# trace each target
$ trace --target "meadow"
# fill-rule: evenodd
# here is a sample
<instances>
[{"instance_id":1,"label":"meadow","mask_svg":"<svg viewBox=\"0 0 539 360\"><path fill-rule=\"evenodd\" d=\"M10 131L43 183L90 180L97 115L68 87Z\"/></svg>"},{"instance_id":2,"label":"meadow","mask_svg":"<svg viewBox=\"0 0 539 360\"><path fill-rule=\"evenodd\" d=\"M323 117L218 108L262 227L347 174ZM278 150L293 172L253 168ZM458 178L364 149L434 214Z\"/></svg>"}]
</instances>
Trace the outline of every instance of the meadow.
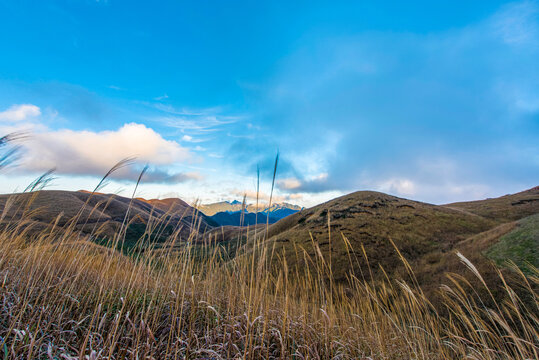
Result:
<instances>
[{"instance_id":1,"label":"meadow","mask_svg":"<svg viewBox=\"0 0 539 360\"><path fill-rule=\"evenodd\" d=\"M316 256L301 254L311 266L291 266L271 242L265 242L266 229L260 226L238 237L243 243L216 242L195 232L187 239L181 237L182 229L178 227L158 246L150 241L152 233L159 232L167 218L152 220L134 246L124 248L128 218L106 243L96 244L99 228L93 234L81 233L75 226L84 214L62 227L58 226L59 217L45 229L32 231L30 204L35 196L29 196L28 200L17 205L21 216L5 223L0 233L0 359L211 359L230 358L253 359L349 359L538 359L538 311L537 290L539 280L537 268L530 266L525 274L515 265L510 265L512 275L510 282L502 271L496 270L505 294L494 296L478 270L464 255L456 253L463 267L483 288L477 288L464 276L448 273L444 284L440 284L437 303L433 303L418 284L412 268L395 245L394 249L407 271L407 276L398 278L389 273L382 281L366 274L360 278L350 274L345 281L332 281L332 263L320 250ZM349 251L349 262L369 262L368 256L360 258L345 237L334 234L332 241L343 243Z\"/></svg>"}]
</instances>

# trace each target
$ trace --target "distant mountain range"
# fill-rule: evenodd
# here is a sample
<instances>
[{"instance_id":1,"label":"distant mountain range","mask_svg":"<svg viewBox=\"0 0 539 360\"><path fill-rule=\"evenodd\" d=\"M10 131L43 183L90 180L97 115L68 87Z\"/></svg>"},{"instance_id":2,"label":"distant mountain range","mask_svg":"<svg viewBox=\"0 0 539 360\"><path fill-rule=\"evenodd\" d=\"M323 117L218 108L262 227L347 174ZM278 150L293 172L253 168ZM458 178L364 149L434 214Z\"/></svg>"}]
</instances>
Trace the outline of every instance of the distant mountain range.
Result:
<instances>
[{"instance_id":1,"label":"distant mountain range","mask_svg":"<svg viewBox=\"0 0 539 360\"><path fill-rule=\"evenodd\" d=\"M223 226L245 226L259 224L265 224L267 223L272 224L276 222L281 219L270 216L268 222L268 217L266 213L257 213L243 212L243 217L241 211L237 211L233 212L219 212L209 217L220 225Z\"/></svg>"},{"instance_id":2,"label":"distant mountain range","mask_svg":"<svg viewBox=\"0 0 539 360\"><path fill-rule=\"evenodd\" d=\"M93 193L86 191L68 191L44 190L39 192L0 195L0 227L4 227L22 218L26 218L25 227L29 234L37 233L52 226L69 228L73 231L78 231L83 236L88 235L95 239L112 238L126 223L126 239L136 241L146 231L147 225L154 219L167 219L165 227L151 235L152 240L158 244L176 231L181 239L203 237L207 231L222 226L234 226L273 223L300 210L299 206L284 203L272 205L271 209L265 209L257 213L248 211L256 208L249 204L242 217L241 211L242 203L238 201L224 202L200 206L198 210L179 198L156 199L128 198L113 194ZM208 216L203 212L209 212L213 216Z\"/></svg>"},{"instance_id":3,"label":"distant mountain range","mask_svg":"<svg viewBox=\"0 0 539 360\"><path fill-rule=\"evenodd\" d=\"M245 208L242 215L243 203L237 200L232 201L226 201L196 206L200 211L222 226L230 225L233 226L244 226L258 224L272 224L303 209L299 206L287 203L279 203L273 204L269 209L268 207L259 209L257 216L257 209L255 204L246 204Z\"/></svg>"},{"instance_id":4,"label":"distant mountain range","mask_svg":"<svg viewBox=\"0 0 539 360\"><path fill-rule=\"evenodd\" d=\"M197 208L207 216L211 216L216 214L220 212L234 212L242 210L242 202L236 200L231 201L223 201L209 204L205 204L197 205ZM272 217L275 215L272 213L285 209L291 210L295 212L302 210L302 207L284 202L282 203L278 203L272 204L271 208L262 208L258 211L267 213L270 212ZM255 213L257 210L255 204L246 204L245 210L250 213ZM277 217L282 218L282 215L276 216ZM264 205L260 205L260 207Z\"/></svg>"}]
</instances>

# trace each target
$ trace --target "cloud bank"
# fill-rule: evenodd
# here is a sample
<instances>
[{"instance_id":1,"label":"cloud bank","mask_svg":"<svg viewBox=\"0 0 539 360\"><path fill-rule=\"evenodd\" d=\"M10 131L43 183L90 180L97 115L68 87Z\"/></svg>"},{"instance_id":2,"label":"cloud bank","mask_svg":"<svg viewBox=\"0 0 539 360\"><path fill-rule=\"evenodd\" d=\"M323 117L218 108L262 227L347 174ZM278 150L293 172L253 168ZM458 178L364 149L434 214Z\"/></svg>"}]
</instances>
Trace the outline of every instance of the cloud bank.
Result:
<instances>
[{"instance_id":1,"label":"cloud bank","mask_svg":"<svg viewBox=\"0 0 539 360\"><path fill-rule=\"evenodd\" d=\"M539 78L539 4L533 0L505 5L488 18L468 26L423 34L419 33L366 31L353 35L305 36L301 47L281 63L260 100L265 110L263 118L273 120L273 137L289 164L280 174L285 178L278 183L280 189L293 193L318 193L334 190L345 192L367 189L383 191L436 203L498 195L536 185L539 176ZM315 178L322 173L328 174L323 179Z\"/></svg>"},{"instance_id":2,"label":"cloud bank","mask_svg":"<svg viewBox=\"0 0 539 360\"><path fill-rule=\"evenodd\" d=\"M193 180L201 180L202 176L195 172L171 172L161 169L193 161L193 155L188 149L173 141L164 139L160 134L143 124L127 123L116 130L97 131L63 129L53 130L43 126L38 127L21 145L23 153L20 169L29 172L44 172L54 168L57 174L103 176L117 163L125 159L132 159L134 166L121 168L113 174L114 179L136 181L144 164L151 164L143 178L145 182L158 183L177 183ZM12 130L14 125L24 129L30 126L29 120L35 120L41 113L40 108L34 105L14 105L0 113L0 120L6 123L5 129Z\"/></svg>"}]
</instances>

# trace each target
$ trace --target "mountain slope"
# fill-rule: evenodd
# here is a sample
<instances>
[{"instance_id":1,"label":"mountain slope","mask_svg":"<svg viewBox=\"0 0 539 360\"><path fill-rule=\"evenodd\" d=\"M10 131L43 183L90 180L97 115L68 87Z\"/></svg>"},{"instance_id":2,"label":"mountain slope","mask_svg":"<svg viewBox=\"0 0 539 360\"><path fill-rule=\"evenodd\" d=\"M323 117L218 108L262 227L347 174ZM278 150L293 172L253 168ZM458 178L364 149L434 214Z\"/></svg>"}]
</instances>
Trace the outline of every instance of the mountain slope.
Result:
<instances>
[{"instance_id":1,"label":"mountain slope","mask_svg":"<svg viewBox=\"0 0 539 360\"><path fill-rule=\"evenodd\" d=\"M207 216L212 216L220 212L226 212L228 211L233 212L242 210L242 203L238 201L234 201L230 202L226 201L221 201L223 202L219 202L208 204L203 204L197 205L197 208Z\"/></svg>"},{"instance_id":2,"label":"mountain slope","mask_svg":"<svg viewBox=\"0 0 539 360\"><path fill-rule=\"evenodd\" d=\"M270 240L280 251L285 250L292 264L304 262L299 255L295 260L295 252L298 246L304 248L310 256L315 256L315 249L311 243L310 233L324 255L327 264L331 261L333 267L332 271L336 279L344 279L350 267L346 246L341 237L345 236L349 241L355 254L363 258L361 246L365 248L372 270L377 272L380 264L387 271L392 271L401 264L390 240L391 239L407 259L416 259L434 251L449 251L459 242L474 234L487 230L495 225L494 221L460 211L419 202L399 198L381 193L365 191L347 195L290 216L269 227ZM330 260L330 238L328 230L328 221L332 235L331 256ZM366 264L362 263L362 271L368 271Z\"/></svg>"},{"instance_id":3,"label":"mountain slope","mask_svg":"<svg viewBox=\"0 0 539 360\"><path fill-rule=\"evenodd\" d=\"M427 292L435 295L447 272L466 273L455 252L461 252L472 261L488 281L496 282L497 275L485 253L505 235L519 225L515 222L506 220L518 219L530 214L539 214L539 202L534 200L538 189L534 189L501 198L440 206L413 201L375 192L363 191L350 194L292 215L270 226L267 244L274 254L285 255L289 270L302 272L309 267L314 272L321 255L325 265L337 281L344 281L351 273L359 278L372 276L376 279L385 276L381 268L393 278L397 277L407 278L407 272L392 242L411 265L418 281ZM347 238L348 246L342 238Z\"/></svg>"},{"instance_id":4,"label":"mountain slope","mask_svg":"<svg viewBox=\"0 0 539 360\"><path fill-rule=\"evenodd\" d=\"M494 260L500 266L505 266L508 261L512 261L518 266L526 272L529 268L530 263L534 268L539 268L539 214L535 214L524 218L516 222L515 227L512 231L499 237L498 241L493 244L485 251L485 255Z\"/></svg>"},{"instance_id":5,"label":"mountain slope","mask_svg":"<svg viewBox=\"0 0 539 360\"><path fill-rule=\"evenodd\" d=\"M200 234L216 225L211 219L200 213L179 199L154 200L132 199L116 195L97 193L93 194L83 191L76 192L47 190L38 192L8 195L0 195L0 210L1 218L0 225L6 226L21 219L25 219L30 232L38 232L49 227L54 223L61 228L71 225L75 230L80 230L82 234L91 235L97 238L110 238L117 234L123 223L128 224L126 231L126 239L135 241L146 231L146 225L157 218L166 220L167 225L160 229L158 238L152 238L156 241L164 241L166 237L177 230L181 238L187 239L194 232Z\"/></svg>"},{"instance_id":6,"label":"mountain slope","mask_svg":"<svg viewBox=\"0 0 539 360\"><path fill-rule=\"evenodd\" d=\"M220 225L215 222L216 221L212 221L211 217L207 216L199 211L199 210L191 206L184 201L178 198L155 199L145 200L147 199L138 198L138 200L145 202L149 204L157 210L167 214L174 214L185 217L196 218L200 220L203 227L215 227Z\"/></svg>"},{"instance_id":7,"label":"mountain slope","mask_svg":"<svg viewBox=\"0 0 539 360\"><path fill-rule=\"evenodd\" d=\"M457 209L485 217L500 222L505 222L517 220L534 214L539 211L539 186L514 194L505 195L501 197L483 200L453 203L445 205L445 207Z\"/></svg>"}]
</instances>

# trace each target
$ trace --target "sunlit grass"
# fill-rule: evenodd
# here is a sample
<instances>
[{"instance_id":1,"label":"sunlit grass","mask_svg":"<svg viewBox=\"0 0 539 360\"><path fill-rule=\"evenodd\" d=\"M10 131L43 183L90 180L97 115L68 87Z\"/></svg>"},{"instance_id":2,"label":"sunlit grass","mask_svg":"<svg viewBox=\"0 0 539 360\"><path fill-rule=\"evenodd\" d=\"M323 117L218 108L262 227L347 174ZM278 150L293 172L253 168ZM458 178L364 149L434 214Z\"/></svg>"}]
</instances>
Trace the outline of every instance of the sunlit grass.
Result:
<instances>
[{"instance_id":1,"label":"sunlit grass","mask_svg":"<svg viewBox=\"0 0 539 360\"><path fill-rule=\"evenodd\" d=\"M104 246L89 241L91 235L82 235L71 226L51 228L28 237L28 214L2 228L0 240L0 358L7 359L88 359L260 358L331 358L436 359L459 358L492 359L537 358L538 331L537 268L528 276L513 268L519 279L507 284L502 273L497 274L505 285L505 300L490 298L490 291L476 291L464 277L448 274L448 283L440 288L442 303L434 307L414 280L413 270L402 256L410 281L394 279L388 273L385 281L372 282L368 273L362 280L350 275L345 283L331 281L331 263L319 249L315 258L296 250L311 266L290 269L286 257L266 245L261 235L237 244L232 259L226 246L205 238L180 239L178 230L159 246L148 242L149 234L162 228L160 219L153 219L138 243L127 251L121 250L125 226ZM346 238L331 234L331 241L343 243L349 251L349 262L368 261L357 257ZM482 276L466 258L462 257L463 266L482 282ZM525 289L525 301L516 294L521 293ZM481 299L479 293L486 293L489 298Z\"/></svg>"}]
</instances>

